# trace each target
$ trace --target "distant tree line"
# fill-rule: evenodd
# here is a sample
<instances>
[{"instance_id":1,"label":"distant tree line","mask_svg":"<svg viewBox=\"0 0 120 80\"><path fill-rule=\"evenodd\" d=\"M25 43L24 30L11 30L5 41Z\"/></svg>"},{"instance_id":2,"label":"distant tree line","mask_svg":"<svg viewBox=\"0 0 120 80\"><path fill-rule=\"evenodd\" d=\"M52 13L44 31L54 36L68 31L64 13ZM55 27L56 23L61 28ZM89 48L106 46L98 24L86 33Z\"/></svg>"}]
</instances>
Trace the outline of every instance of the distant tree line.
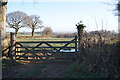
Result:
<instances>
[{"instance_id":1,"label":"distant tree line","mask_svg":"<svg viewBox=\"0 0 120 80\"><path fill-rule=\"evenodd\" d=\"M101 30L99 31L94 31L88 32L84 31L83 35L83 39L85 37L95 37L100 35L102 38L112 39L110 40L117 38L118 37L118 33L116 33L112 31ZM75 32L73 33L54 33L54 37L59 38L73 38L78 34Z\"/></svg>"},{"instance_id":2,"label":"distant tree line","mask_svg":"<svg viewBox=\"0 0 120 80\"><path fill-rule=\"evenodd\" d=\"M76 33L54 33L54 37L57 38L73 38L78 34Z\"/></svg>"},{"instance_id":3,"label":"distant tree line","mask_svg":"<svg viewBox=\"0 0 120 80\"><path fill-rule=\"evenodd\" d=\"M51 34L52 33L52 29L50 27L46 27L41 24L44 22L41 21L40 16L36 15L31 15L29 17L26 13L19 11L15 11L7 14L7 20L6 18L7 23L7 27L15 29L15 32L16 36L17 36L19 29L26 27L30 28L32 30L31 34L33 35L31 36L34 36L35 30L41 28L39 29L44 28L45 28L43 31L44 34L47 35Z\"/></svg>"}]
</instances>

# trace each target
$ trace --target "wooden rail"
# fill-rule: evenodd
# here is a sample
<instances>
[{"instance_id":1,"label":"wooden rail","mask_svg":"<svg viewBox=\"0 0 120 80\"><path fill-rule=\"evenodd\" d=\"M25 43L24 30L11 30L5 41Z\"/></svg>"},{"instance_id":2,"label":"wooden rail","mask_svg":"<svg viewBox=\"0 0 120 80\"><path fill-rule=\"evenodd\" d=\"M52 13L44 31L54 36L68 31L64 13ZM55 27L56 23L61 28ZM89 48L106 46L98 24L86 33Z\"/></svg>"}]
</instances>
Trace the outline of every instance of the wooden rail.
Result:
<instances>
[{"instance_id":1,"label":"wooden rail","mask_svg":"<svg viewBox=\"0 0 120 80\"><path fill-rule=\"evenodd\" d=\"M6 48L7 49L2 50L2 57L9 57L9 52L10 46Z\"/></svg>"},{"instance_id":2,"label":"wooden rail","mask_svg":"<svg viewBox=\"0 0 120 80\"><path fill-rule=\"evenodd\" d=\"M15 42L18 43L75 43L75 41L17 41L19 42Z\"/></svg>"}]
</instances>

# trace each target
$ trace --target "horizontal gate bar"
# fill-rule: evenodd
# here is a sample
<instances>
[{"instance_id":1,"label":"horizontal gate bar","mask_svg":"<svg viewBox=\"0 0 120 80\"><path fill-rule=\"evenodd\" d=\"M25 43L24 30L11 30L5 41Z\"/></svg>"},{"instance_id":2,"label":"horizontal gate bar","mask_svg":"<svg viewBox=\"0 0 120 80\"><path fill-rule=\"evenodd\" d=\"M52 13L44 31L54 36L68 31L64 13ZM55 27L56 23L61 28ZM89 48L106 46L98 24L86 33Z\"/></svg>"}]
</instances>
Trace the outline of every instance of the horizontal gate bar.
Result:
<instances>
[{"instance_id":1,"label":"horizontal gate bar","mask_svg":"<svg viewBox=\"0 0 120 80\"><path fill-rule=\"evenodd\" d=\"M59 57L64 56L70 56L72 57L77 54L72 53L68 54L62 53L64 54L53 55L55 54L51 55L36 55L38 56L34 55L23 55L25 56L21 55L16 55L16 57L56 57L61 56Z\"/></svg>"},{"instance_id":2,"label":"horizontal gate bar","mask_svg":"<svg viewBox=\"0 0 120 80\"><path fill-rule=\"evenodd\" d=\"M49 61L47 62L51 61L49 62L54 61L64 61L62 62L73 60L71 59L63 58L65 59L15 59L18 60L31 61L46 61L44 62Z\"/></svg>"},{"instance_id":3,"label":"horizontal gate bar","mask_svg":"<svg viewBox=\"0 0 120 80\"><path fill-rule=\"evenodd\" d=\"M39 51L33 50L35 51L29 51L23 50L21 51L16 51L16 53L56 53L57 55L57 52L55 51ZM58 51L58 53L76 53L74 52L62 52Z\"/></svg>"},{"instance_id":4,"label":"horizontal gate bar","mask_svg":"<svg viewBox=\"0 0 120 80\"><path fill-rule=\"evenodd\" d=\"M26 48L63 48L61 47L23 47ZM64 47L67 48L76 48L74 47ZM24 48L22 47L15 47L18 48Z\"/></svg>"},{"instance_id":5,"label":"horizontal gate bar","mask_svg":"<svg viewBox=\"0 0 120 80\"><path fill-rule=\"evenodd\" d=\"M66 58L66 56L56 56L58 55L54 56L56 55L52 56L54 55L48 56L24 56L20 55L22 56L19 55L18 57L25 58L29 57L34 58L32 57L40 58L44 57L45 58ZM67 58L71 58L73 57L69 57Z\"/></svg>"},{"instance_id":6,"label":"horizontal gate bar","mask_svg":"<svg viewBox=\"0 0 120 80\"><path fill-rule=\"evenodd\" d=\"M27 41L27 42L22 41L20 42L21 41L15 43L45 43L43 42L48 43L75 43L75 41L34 41L36 42L31 41Z\"/></svg>"}]
</instances>

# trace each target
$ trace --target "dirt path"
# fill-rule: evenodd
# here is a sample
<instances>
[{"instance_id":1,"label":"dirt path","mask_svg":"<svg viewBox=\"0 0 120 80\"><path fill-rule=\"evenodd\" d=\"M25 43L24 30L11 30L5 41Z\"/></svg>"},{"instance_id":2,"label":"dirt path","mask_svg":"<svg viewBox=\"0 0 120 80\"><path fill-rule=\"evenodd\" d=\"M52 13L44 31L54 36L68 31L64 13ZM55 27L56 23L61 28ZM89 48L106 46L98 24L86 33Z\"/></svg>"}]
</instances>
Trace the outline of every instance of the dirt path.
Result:
<instances>
[{"instance_id":1,"label":"dirt path","mask_svg":"<svg viewBox=\"0 0 120 80\"><path fill-rule=\"evenodd\" d=\"M5 69L2 70L2 78L12 78L16 77L19 73L21 73L25 71L29 71L31 69L36 65L34 64L23 64L25 65L20 65L12 67Z\"/></svg>"},{"instance_id":2,"label":"dirt path","mask_svg":"<svg viewBox=\"0 0 120 80\"><path fill-rule=\"evenodd\" d=\"M72 63L43 63L48 65L40 71L42 72L37 74L39 75L37 75L33 78L60 78L65 74L63 74L70 65ZM18 74L23 72L28 71L35 68L37 66L39 66L37 65L41 63L34 64L36 63L31 63L33 64L28 64L16 66L13 67L5 70L3 70L2 74L4 79L5 78L15 78Z\"/></svg>"},{"instance_id":3,"label":"dirt path","mask_svg":"<svg viewBox=\"0 0 120 80\"><path fill-rule=\"evenodd\" d=\"M71 64L69 63L53 63L51 64L50 64L45 68L42 70L41 74L36 76L35 78L60 78L65 75L63 74L69 66Z\"/></svg>"}]
</instances>

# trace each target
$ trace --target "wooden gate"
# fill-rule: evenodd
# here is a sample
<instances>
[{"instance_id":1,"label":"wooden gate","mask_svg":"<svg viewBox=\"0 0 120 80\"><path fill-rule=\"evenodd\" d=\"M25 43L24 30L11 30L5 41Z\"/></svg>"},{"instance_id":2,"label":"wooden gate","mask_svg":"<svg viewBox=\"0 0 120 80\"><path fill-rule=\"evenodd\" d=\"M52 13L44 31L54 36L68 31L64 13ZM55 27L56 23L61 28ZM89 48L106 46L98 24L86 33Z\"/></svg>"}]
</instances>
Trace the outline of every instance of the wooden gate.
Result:
<instances>
[{"instance_id":1,"label":"wooden gate","mask_svg":"<svg viewBox=\"0 0 120 80\"><path fill-rule=\"evenodd\" d=\"M32 41L26 42L27 41L17 42L15 44L15 51L14 58L17 60L33 60L31 61L35 60L48 61L66 60L73 59L74 59L74 55L76 54L77 50L77 38L76 36L73 40L69 41L38 41L32 42L34 41L30 42ZM71 51L72 50L74 51Z\"/></svg>"}]
</instances>

